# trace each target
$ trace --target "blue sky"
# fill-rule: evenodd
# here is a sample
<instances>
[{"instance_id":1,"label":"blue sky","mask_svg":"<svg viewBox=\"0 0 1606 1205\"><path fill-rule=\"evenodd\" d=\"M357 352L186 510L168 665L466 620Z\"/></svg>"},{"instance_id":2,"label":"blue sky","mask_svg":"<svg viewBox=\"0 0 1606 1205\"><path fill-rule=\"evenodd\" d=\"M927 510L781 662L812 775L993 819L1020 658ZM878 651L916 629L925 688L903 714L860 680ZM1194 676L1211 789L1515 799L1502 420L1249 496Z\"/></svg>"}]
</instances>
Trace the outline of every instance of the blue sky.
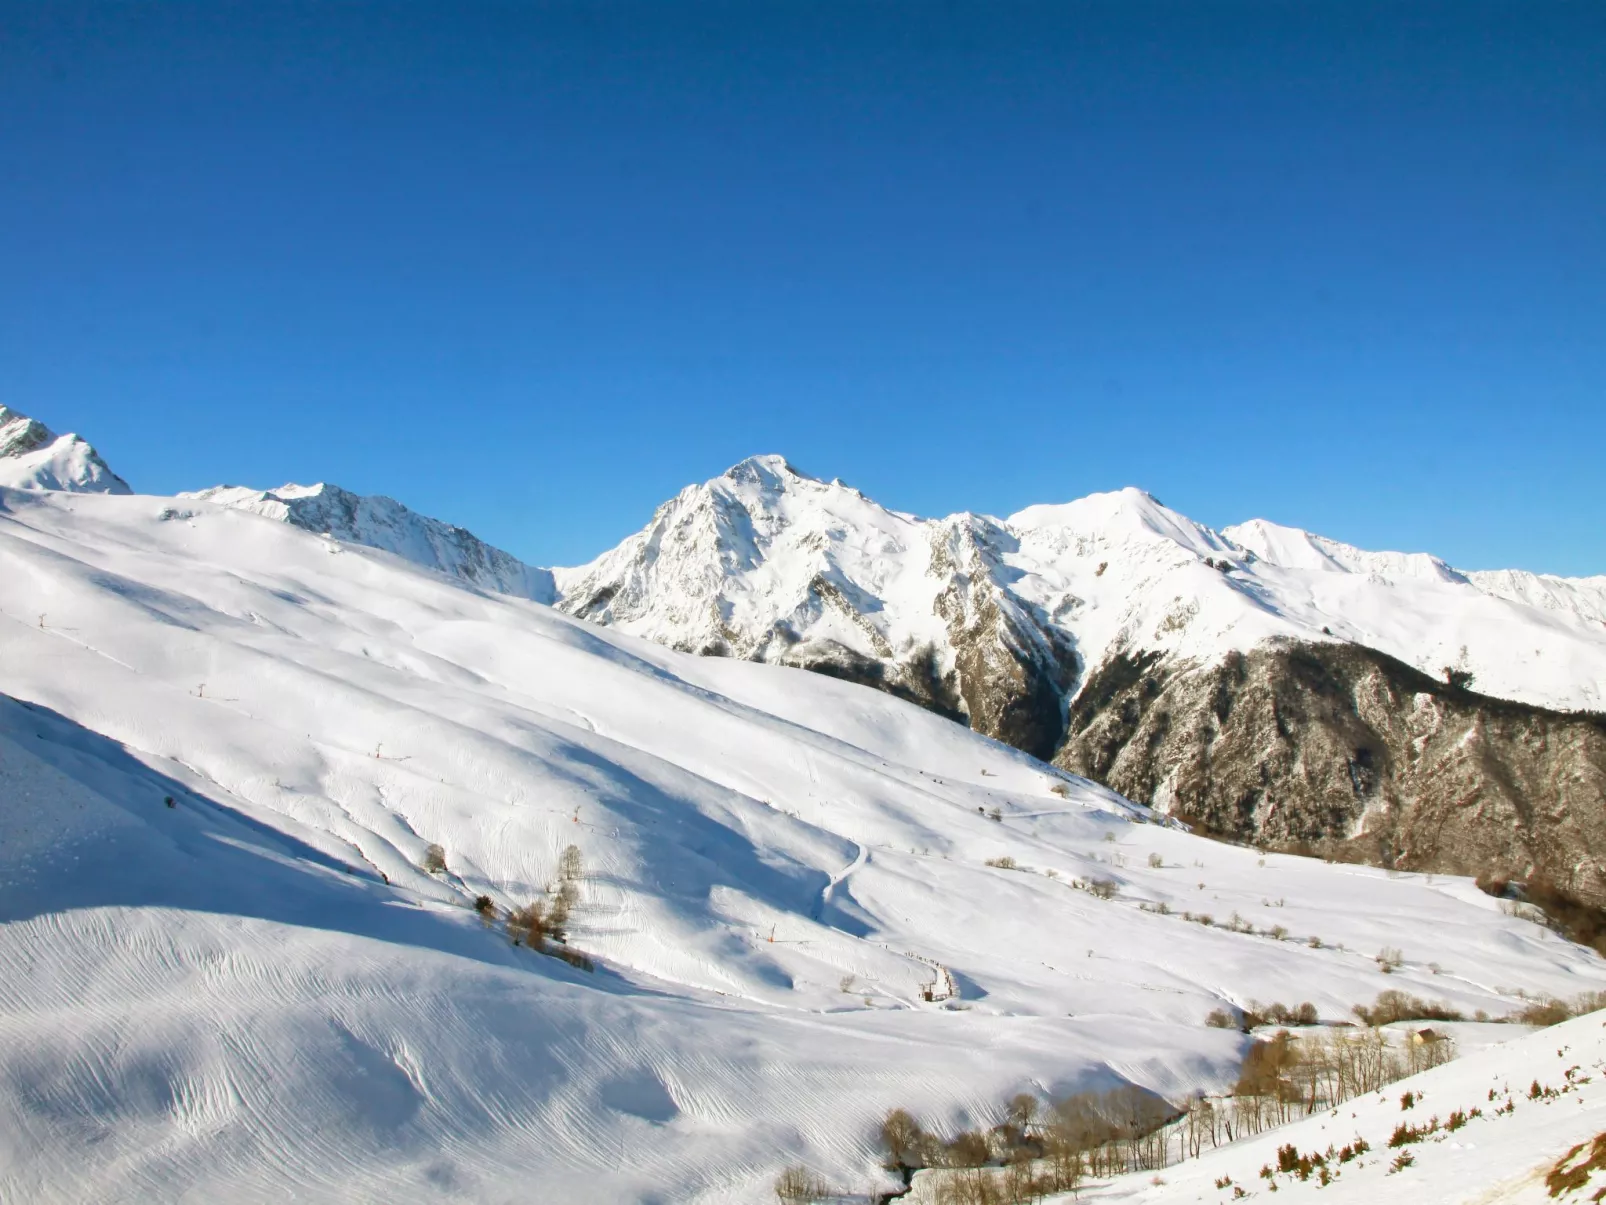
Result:
<instances>
[{"instance_id":1,"label":"blue sky","mask_svg":"<svg viewBox=\"0 0 1606 1205\"><path fill-rule=\"evenodd\" d=\"M543 564L581 562L643 524L657 502L751 453L774 451L902 510L998 512L1132 483L1212 525L1261 515L1369 546L1433 550L1464 566L1606 573L1606 4L1562 4L786 4L39 4L0 0L0 401L87 436L143 491L324 479L397 497Z\"/></svg>"}]
</instances>

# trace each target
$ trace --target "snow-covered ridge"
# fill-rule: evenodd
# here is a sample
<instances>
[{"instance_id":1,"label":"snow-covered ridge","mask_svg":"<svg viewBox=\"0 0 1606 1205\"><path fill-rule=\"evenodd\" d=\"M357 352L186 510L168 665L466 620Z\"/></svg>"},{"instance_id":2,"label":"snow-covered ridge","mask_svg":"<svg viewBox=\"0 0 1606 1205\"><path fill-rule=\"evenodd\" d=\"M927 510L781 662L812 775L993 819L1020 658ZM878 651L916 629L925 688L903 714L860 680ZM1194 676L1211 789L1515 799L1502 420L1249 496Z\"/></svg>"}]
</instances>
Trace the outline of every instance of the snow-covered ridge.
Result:
<instances>
[{"instance_id":1,"label":"snow-covered ridge","mask_svg":"<svg viewBox=\"0 0 1606 1205\"><path fill-rule=\"evenodd\" d=\"M58 436L42 423L0 404L0 487L27 489L128 494L131 488L110 469L93 447L74 433Z\"/></svg>"},{"instance_id":2,"label":"snow-covered ridge","mask_svg":"<svg viewBox=\"0 0 1606 1205\"><path fill-rule=\"evenodd\" d=\"M1566 710L1606 707L1606 579L1563 579L1513 571L1464 574L1433 555L1368 551L1261 519L1215 532L1131 488L1057 505L1033 506L1002 520L966 512L935 521L888 510L848 486L803 475L777 455L753 458L663 504L645 529L586 566L553 570L560 608L686 650L797 664L815 663L833 651L840 662L871 661L895 671L929 654L966 710L966 652L987 645L1018 662L1032 658L1045 684L1063 676L1072 695L1091 670L1122 650L1156 652L1206 663L1277 637L1307 641L1347 640L1376 648L1438 677L1446 666L1470 671L1484 693ZM1059 653L1029 653L1030 644Z\"/></svg>"},{"instance_id":3,"label":"snow-covered ridge","mask_svg":"<svg viewBox=\"0 0 1606 1205\"><path fill-rule=\"evenodd\" d=\"M1094 670L1119 653L1146 652L1206 665L1274 639L1350 641L1375 648L1437 677L1448 667L1469 672L1483 693L1543 706L1596 711L1606 706L1606 577L1569 579L1514 570L1462 572L1426 553L1373 552L1260 519L1214 531L1133 488L1023 510L1004 519L966 512L931 520L887 509L842 482L811 478L776 454L751 458L663 503L643 530L584 566L549 569L531 566L464 530L415 513L391 498L360 496L330 484L262 490L223 486L188 494L403 557L482 588L554 604L573 614L684 650L817 668L880 684L1046 756L1052 749L1054 699L1061 712ZM123 492L128 489L84 442L0 408L0 485ZM1030 724L1013 704L983 719L1001 689L1036 698Z\"/></svg>"},{"instance_id":4,"label":"snow-covered ridge","mask_svg":"<svg viewBox=\"0 0 1606 1205\"><path fill-rule=\"evenodd\" d=\"M466 530L416 513L387 496L359 496L332 484L321 483L309 486L290 484L271 490L256 490L245 487L221 486L179 495L251 512L319 534L385 551L484 589L549 603L553 598L552 575L482 541Z\"/></svg>"}]
</instances>

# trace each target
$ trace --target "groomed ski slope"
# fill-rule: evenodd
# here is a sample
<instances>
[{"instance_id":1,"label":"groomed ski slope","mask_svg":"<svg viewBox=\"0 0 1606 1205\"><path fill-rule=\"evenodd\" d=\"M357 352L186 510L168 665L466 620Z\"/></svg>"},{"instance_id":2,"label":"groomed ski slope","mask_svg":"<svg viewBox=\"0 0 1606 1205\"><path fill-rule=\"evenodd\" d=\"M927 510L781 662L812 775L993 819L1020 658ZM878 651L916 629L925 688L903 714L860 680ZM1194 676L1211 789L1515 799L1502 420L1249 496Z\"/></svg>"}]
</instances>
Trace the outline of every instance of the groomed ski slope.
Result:
<instances>
[{"instance_id":1,"label":"groomed ski slope","mask_svg":"<svg viewBox=\"0 0 1606 1205\"><path fill-rule=\"evenodd\" d=\"M934 1122L977 1122L1022 1088L1057 1094L1127 1079L1174 1098L1231 1081L1246 1038L1200 1024L1222 1003L1311 1000L1330 1019L1391 986L1499 1016L1516 1006L1513 989L1564 995L1606 987L1602 960L1500 909L1469 882L1256 854L1146 822L1143 809L886 695L798 671L679 654L523 600L479 592L388 555L203 501L0 490L0 704L0 1199L24 1201L760 1201L782 1165L802 1160L840 1186L883 1184L869 1134L887 1108L909 1105ZM511 945L468 907L483 892L505 908L538 897L572 842L587 870L571 943L598 959L591 975ZM1141 901L1248 921L1256 935L1140 910ZM446 848L447 875L417 869L430 842ZM1069 886L1094 877L1119 885L1111 901ZM1371 956L1398 946L1406 965L1385 977Z\"/></svg>"}]
</instances>

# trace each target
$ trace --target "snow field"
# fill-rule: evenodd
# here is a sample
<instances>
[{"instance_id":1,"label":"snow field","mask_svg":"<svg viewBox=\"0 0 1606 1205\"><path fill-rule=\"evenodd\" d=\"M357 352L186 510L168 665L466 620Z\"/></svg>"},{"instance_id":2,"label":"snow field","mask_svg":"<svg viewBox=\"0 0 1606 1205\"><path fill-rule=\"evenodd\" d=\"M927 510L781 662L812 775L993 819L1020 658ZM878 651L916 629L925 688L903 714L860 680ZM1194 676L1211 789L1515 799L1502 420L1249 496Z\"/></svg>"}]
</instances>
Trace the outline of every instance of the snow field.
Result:
<instances>
[{"instance_id":1,"label":"snow field","mask_svg":"<svg viewBox=\"0 0 1606 1205\"><path fill-rule=\"evenodd\" d=\"M198 499L177 513L162 499L0 491L0 693L0 831L0 1199L762 1201L778 1168L801 1159L844 1186L879 1182L870 1133L888 1107L909 1106L939 1125L978 1122L1022 1088L1053 1094L1128 1079L1175 1099L1232 1081L1246 1038L1201 1023L1219 1005L1310 1000L1331 1020L1389 987L1501 1016L1518 1005L1512 989L1564 995L1606 987L1602 960L1500 910L1468 882L1255 854L1150 822L1144 809L886 695L793 670L683 655L524 600L469 589L402 560ZM511 945L468 908L481 892L506 909L542 895L567 844L580 846L586 873L570 940L599 961L592 976ZM446 848L447 874L418 869L429 843ZM1372 955L1398 946L1406 964L1384 976ZM1096 877L1118 884L1108 901L1073 886ZM1221 928L1235 911L1256 933Z\"/></svg>"}]
</instances>

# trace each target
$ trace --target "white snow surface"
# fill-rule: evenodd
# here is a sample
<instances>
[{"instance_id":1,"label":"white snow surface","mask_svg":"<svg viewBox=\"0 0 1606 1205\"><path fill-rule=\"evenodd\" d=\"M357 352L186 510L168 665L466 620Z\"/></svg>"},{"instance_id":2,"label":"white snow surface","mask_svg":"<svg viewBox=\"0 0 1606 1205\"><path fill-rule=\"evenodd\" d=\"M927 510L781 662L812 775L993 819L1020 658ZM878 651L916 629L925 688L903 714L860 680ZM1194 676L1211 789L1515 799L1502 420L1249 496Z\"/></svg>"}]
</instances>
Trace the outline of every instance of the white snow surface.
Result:
<instances>
[{"instance_id":1,"label":"white snow surface","mask_svg":"<svg viewBox=\"0 0 1606 1205\"><path fill-rule=\"evenodd\" d=\"M179 495L246 510L332 538L380 549L482 588L549 603L554 596L550 571L527 565L506 552L480 540L466 530L416 513L390 497L358 495L325 482L309 486L290 484L268 491L235 486L220 486Z\"/></svg>"},{"instance_id":2,"label":"white snow surface","mask_svg":"<svg viewBox=\"0 0 1606 1205\"><path fill-rule=\"evenodd\" d=\"M1392 987L1501 1015L1517 1005L1512 989L1565 995L1606 986L1602 959L1500 909L1468 880L1335 865L1220 845L1160 823L1121 798L878 692L796 670L684 654L217 501L0 490L0 728L0 1201L764 1201L781 1166L803 1160L840 1185L887 1184L868 1139L887 1108L908 1105L937 1125L989 1120L1008 1094L1135 1082L1175 1099L1230 1083L1247 1039L1200 1023L1222 1003L1311 1000L1330 1019ZM511 945L469 908L481 892L505 908L540 896L572 842L587 870L570 940L598 960L593 974ZM1259 933L1233 932L1139 909L1143 901L1248 921ZM1172 520L1142 497L1083 500L1139 523ZM798 505L855 507L851 491L816 484ZM881 528L851 543L906 539L910 520L881 511ZM429 842L444 846L450 871L434 877L417 869ZM1403 948L1405 967L1385 977L1371 957L1384 945ZM1096 876L1120 885L1108 902L1069 885ZM1075 530L1053 515L1020 543Z\"/></svg>"},{"instance_id":3,"label":"white snow surface","mask_svg":"<svg viewBox=\"0 0 1606 1205\"><path fill-rule=\"evenodd\" d=\"M81 492L131 493L130 487L109 468L92 446L75 434L58 436L37 420L0 405L0 487Z\"/></svg>"},{"instance_id":4,"label":"white snow surface","mask_svg":"<svg viewBox=\"0 0 1606 1205\"><path fill-rule=\"evenodd\" d=\"M777 456L760 455L660 506L648 527L586 566L553 570L561 608L677 648L729 652L762 660L796 659L812 645L841 645L869 658L903 659L930 645L946 671L954 657L936 599L960 575L986 575L998 597L1040 626L1057 628L1076 649L1084 675L1118 651L1156 651L1207 663L1275 637L1358 642L1439 676L1446 667L1472 670L1479 691L1545 706L1599 710L1606 702L1606 578L1564 579L1520 572L1462 573L1429 554L1374 553L1260 520L1215 532L1131 488L1062 504L1032 506L1004 520L966 513L934 521L885 509L849 486L808 477Z\"/></svg>"},{"instance_id":5,"label":"white snow surface","mask_svg":"<svg viewBox=\"0 0 1606 1205\"><path fill-rule=\"evenodd\" d=\"M1338 1107L1214 1150L1158 1173L1132 1174L1088 1185L1073 1199L1093 1205L1169 1205L1174 1202L1229 1203L1236 1188L1259 1200L1370 1205L1584 1205L1606 1186L1606 1175L1596 1170L1580 1188L1553 1197L1544 1183L1548 1172L1580 1144L1586 1158L1595 1137L1606 1132L1606 1013L1597 1012L1469 1053L1457 1060ZM1289 1173L1261 1176L1262 1168L1276 1169L1278 1148L1291 1144L1303 1153L1324 1153L1353 1144L1358 1137L1370 1148L1362 1157L1341 1164L1329 1154L1329 1167L1339 1174L1325 1187L1315 1175L1303 1181ZM1398 1126L1428 1129L1435 1119L1440 1125L1429 1137L1392 1148L1388 1145ZM1465 1124L1450 1132L1444 1124L1457 1111L1468 1115ZM929 1205L929 1195L922 1190L908 1205ZM1411 1163L1395 1172L1390 1169L1403 1152ZM1474 1026L1434 1026L1456 1034ZM1068 1195L1049 1199L1057 1205L1074 1200Z\"/></svg>"}]
</instances>

